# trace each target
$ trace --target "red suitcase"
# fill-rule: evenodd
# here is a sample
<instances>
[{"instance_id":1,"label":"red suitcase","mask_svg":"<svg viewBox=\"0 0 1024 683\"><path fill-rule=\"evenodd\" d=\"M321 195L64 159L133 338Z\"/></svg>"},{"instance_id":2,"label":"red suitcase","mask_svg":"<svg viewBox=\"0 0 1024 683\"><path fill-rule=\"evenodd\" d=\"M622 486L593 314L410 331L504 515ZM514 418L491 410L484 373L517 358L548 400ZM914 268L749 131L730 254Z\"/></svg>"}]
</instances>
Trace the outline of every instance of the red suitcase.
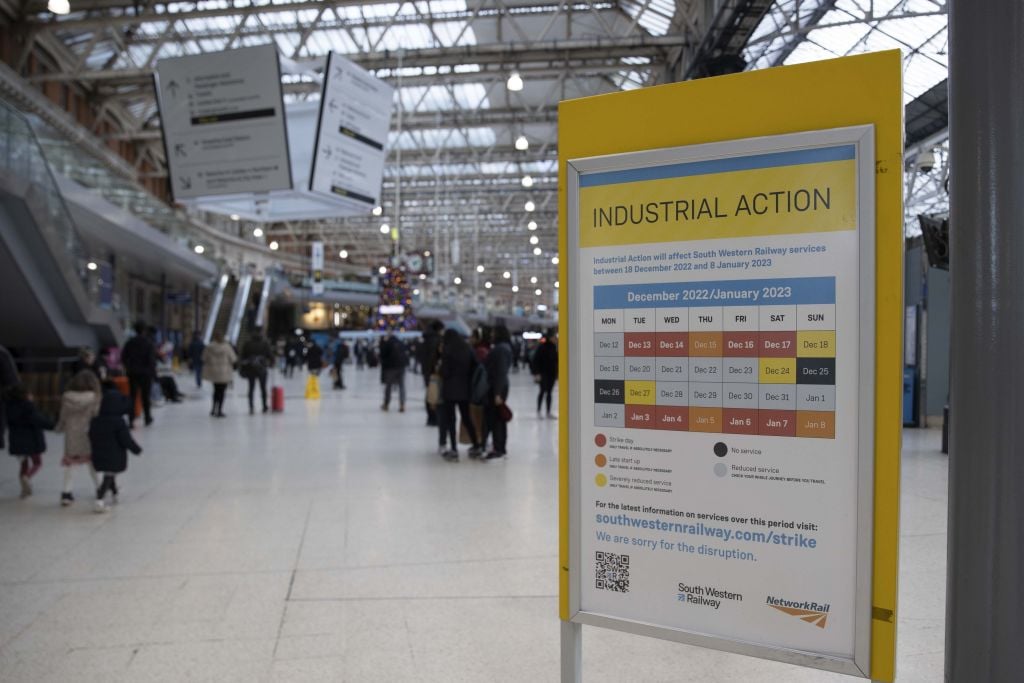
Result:
<instances>
[{"instance_id":1,"label":"red suitcase","mask_svg":"<svg viewBox=\"0 0 1024 683\"><path fill-rule=\"evenodd\" d=\"M271 396L272 412L283 412L284 408L284 391L282 386L273 386L271 392Z\"/></svg>"}]
</instances>

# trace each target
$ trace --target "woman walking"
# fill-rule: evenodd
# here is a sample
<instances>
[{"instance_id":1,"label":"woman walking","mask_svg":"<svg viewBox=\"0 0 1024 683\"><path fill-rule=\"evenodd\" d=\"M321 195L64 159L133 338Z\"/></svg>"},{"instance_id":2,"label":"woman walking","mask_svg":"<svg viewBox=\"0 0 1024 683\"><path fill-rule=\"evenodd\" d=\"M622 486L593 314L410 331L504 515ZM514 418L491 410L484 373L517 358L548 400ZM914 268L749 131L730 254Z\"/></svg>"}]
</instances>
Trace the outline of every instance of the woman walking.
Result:
<instances>
[{"instance_id":1,"label":"woman walking","mask_svg":"<svg viewBox=\"0 0 1024 683\"><path fill-rule=\"evenodd\" d=\"M543 404L546 409L546 415L548 419L552 419L551 407L553 389L558 377L558 349L554 330L550 330L547 336L536 349L531 366L532 372L539 386L539 391L537 399L537 412L539 418Z\"/></svg>"},{"instance_id":2,"label":"woman walking","mask_svg":"<svg viewBox=\"0 0 1024 683\"><path fill-rule=\"evenodd\" d=\"M62 461L64 472L61 505L66 507L72 504L74 500L72 489L72 471L76 466L85 465L93 482L93 491L99 487L99 480L92 464L90 443L88 432L91 421L98 413L103 389L98 378L91 370L82 370L72 377L62 397L59 419L54 431L65 433L64 455Z\"/></svg>"},{"instance_id":3,"label":"woman walking","mask_svg":"<svg viewBox=\"0 0 1024 683\"><path fill-rule=\"evenodd\" d=\"M233 370L237 357L231 346L225 341L223 333L218 333L210 344L203 351L203 377L214 384L214 389L210 416L225 417L223 410L223 405L227 387L233 376Z\"/></svg>"},{"instance_id":4,"label":"woman walking","mask_svg":"<svg viewBox=\"0 0 1024 683\"><path fill-rule=\"evenodd\" d=\"M439 425L443 457L447 460L458 461L456 422L456 409L471 439L472 445L469 453L472 458L482 453L482 447L469 413L470 384L476 363L474 352L463 338L454 329L447 329L443 337L440 366L442 407ZM450 443L450 449L444 449L446 435Z\"/></svg>"},{"instance_id":5,"label":"woman walking","mask_svg":"<svg viewBox=\"0 0 1024 683\"><path fill-rule=\"evenodd\" d=\"M486 432L480 443L487 443L487 432L493 437L492 449L486 454L486 459L496 459L506 456L507 432L507 423L503 417L504 410L502 408L507 400L509 392L509 373L513 363L513 355L510 334L505 326L497 326L493 332L493 344L488 353L485 362L488 378L489 391L485 406L485 426Z\"/></svg>"}]
</instances>

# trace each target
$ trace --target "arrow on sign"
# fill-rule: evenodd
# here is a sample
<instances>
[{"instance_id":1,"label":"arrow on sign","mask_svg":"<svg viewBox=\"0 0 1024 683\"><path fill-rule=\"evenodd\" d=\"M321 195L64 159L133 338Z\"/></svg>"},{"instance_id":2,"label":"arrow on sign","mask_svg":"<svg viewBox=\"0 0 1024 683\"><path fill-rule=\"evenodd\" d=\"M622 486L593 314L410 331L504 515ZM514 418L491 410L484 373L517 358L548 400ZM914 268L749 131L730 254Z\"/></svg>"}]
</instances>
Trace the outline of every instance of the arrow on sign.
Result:
<instances>
[{"instance_id":1,"label":"arrow on sign","mask_svg":"<svg viewBox=\"0 0 1024 683\"><path fill-rule=\"evenodd\" d=\"M177 92L180 87L178 83L174 80L171 80L168 87L173 97L177 98Z\"/></svg>"},{"instance_id":2,"label":"arrow on sign","mask_svg":"<svg viewBox=\"0 0 1024 683\"><path fill-rule=\"evenodd\" d=\"M334 111L338 108L334 99L331 99L328 104L328 106L331 111Z\"/></svg>"},{"instance_id":3,"label":"arrow on sign","mask_svg":"<svg viewBox=\"0 0 1024 683\"><path fill-rule=\"evenodd\" d=\"M186 152L184 143L177 143L174 148L175 156L188 157Z\"/></svg>"},{"instance_id":4,"label":"arrow on sign","mask_svg":"<svg viewBox=\"0 0 1024 683\"><path fill-rule=\"evenodd\" d=\"M192 186L192 182L191 177L185 176L180 176L179 179L182 185L185 190L190 190Z\"/></svg>"}]
</instances>

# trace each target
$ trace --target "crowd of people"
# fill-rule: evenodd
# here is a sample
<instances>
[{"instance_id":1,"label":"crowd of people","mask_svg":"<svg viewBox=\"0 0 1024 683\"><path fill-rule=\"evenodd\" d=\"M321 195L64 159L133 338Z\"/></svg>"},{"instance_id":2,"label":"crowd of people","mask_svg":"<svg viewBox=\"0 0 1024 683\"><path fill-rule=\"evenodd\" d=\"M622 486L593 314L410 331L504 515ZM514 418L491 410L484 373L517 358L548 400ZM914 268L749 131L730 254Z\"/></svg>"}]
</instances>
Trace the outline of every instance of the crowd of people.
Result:
<instances>
[{"instance_id":1,"label":"crowd of people","mask_svg":"<svg viewBox=\"0 0 1024 683\"><path fill-rule=\"evenodd\" d=\"M558 376L558 348L553 330L533 348L514 339L505 326L477 328L468 338L435 320L419 338L404 340L394 333L371 339L357 339L352 347L341 338L321 346L314 339L296 336L273 344L258 331L251 332L237 350L219 334L206 345L197 333L181 353L198 388L205 380L212 385L211 417L223 418L227 389L237 374L248 383L248 413L256 413L256 390L258 386L261 412L268 413L268 372L277 367L289 378L302 366L313 376L329 367L334 389L344 389L344 366L351 360L357 368L379 368L383 390L382 411L389 411L395 397L399 413L407 411L406 372L421 373L424 382L427 426L438 429L438 452L447 461L459 461L459 444L466 445L469 458L488 460L504 458L508 453L510 375L526 363L538 387L537 415L551 417L552 391ZM42 465L47 429L63 434L61 506L73 505L75 472L86 471L96 494L94 508L101 513L119 499L117 476L128 468L127 453L141 454L142 450L131 435L138 415L146 428L153 423L152 409L155 394L172 403L183 400L172 370L174 345L158 342L156 329L139 322L127 343L100 358L90 349L81 349L65 381L56 420L43 413L19 378L15 362L6 349L0 349L0 447L17 459L22 498L33 495L32 480Z\"/></svg>"}]
</instances>

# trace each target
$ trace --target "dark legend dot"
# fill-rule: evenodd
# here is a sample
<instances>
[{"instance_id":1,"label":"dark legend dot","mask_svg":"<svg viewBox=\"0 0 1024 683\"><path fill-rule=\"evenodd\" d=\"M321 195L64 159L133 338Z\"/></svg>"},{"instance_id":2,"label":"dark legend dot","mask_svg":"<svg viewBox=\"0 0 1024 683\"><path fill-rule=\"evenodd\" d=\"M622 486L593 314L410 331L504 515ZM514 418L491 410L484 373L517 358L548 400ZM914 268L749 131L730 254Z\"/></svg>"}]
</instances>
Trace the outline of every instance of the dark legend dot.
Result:
<instances>
[{"instance_id":1,"label":"dark legend dot","mask_svg":"<svg viewBox=\"0 0 1024 683\"><path fill-rule=\"evenodd\" d=\"M716 456L721 457L726 456L728 452L728 448L726 444L722 442L717 442L714 446L714 452Z\"/></svg>"}]
</instances>

